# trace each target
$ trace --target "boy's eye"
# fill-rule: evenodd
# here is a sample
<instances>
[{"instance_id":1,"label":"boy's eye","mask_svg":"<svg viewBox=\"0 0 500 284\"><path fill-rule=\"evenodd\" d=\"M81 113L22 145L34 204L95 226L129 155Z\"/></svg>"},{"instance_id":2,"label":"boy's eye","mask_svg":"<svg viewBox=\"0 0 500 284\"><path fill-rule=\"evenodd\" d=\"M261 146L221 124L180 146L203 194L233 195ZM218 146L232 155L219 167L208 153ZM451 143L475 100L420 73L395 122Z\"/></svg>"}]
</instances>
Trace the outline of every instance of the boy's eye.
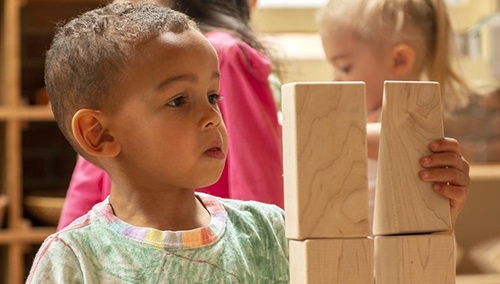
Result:
<instances>
[{"instance_id":1,"label":"boy's eye","mask_svg":"<svg viewBox=\"0 0 500 284\"><path fill-rule=\"evenodd\" d=\"M210 104L215 104L213 105L217 104L217 102L221 99L221 95L220 95L216 93L212 94L211 93L208 97L208 101L209 99Z\"/></svg>"},{"instance_id":2,"label":"boy's eye","mask_svg":"<svg viewBox=\"0 0 500 284\"><path fill-rule=\"evenodd\" d=\"M180 96L173 99L168 102L167 103L168 106L177 107L182 105L186 103L186 98L182 96Z\"/></svg>"}]
</instances>

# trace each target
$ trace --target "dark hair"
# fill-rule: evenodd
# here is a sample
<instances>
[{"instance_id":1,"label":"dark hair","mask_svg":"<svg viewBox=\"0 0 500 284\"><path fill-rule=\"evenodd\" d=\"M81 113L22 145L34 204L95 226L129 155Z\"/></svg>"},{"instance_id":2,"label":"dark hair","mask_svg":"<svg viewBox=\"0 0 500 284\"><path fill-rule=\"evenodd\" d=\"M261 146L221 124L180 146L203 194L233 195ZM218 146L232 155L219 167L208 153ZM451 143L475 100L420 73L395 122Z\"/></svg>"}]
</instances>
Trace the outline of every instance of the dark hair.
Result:
<instances>
[{"instance_id":1,"label":"dark hair","mask_svg":"<svg viewBox=\"0 0 500 284\"><path fill-rule=\"evenodd\" d=\"M253 48L267 56L272 62L274 72L280 77L282 69L270 45L265 45L258 39L253 30L251 25L250 8L248 0L154 0L157 4L169 7L180 12L184 13L195 21L201 31L204 33L214 30L225 30L249 45Z\"/></svg>"},{"instance_id":2,"label":"dark hair","mask_svg":"<svg viewBox=\"0 0 500 284\"><path fill-rule=\"evenodd\" d=\"M248 0L158 0L159 3L186 14L196 22L201 31L205 33L212 30L218 30L222 29L231 33L254 48L264 53L267 52L259 40L255 36L251 27L250 14L250 9Z\"/></svg>"},{"instance_id":3,"label":"dark hair","mask_svg":"<svg viewBox=\"0 0 500 284\"><path fill-rule=\"evenodd\" d=\"M45 82L55 118L63 134L79 153L83 154L72 136L71 127L72 116L80 109L85 108L99 110L111 108L114 94L110 91L112 86L118 84L135 50L135 46L147 40L154 38L167 31L177 33L190 29L197 29L194 23L183 14L167 8L151 4L134 5L126 3L112 3L104 7L87 12L74 19L58 30L46 55L45 70Z\"/></svg>"}]
</instances>

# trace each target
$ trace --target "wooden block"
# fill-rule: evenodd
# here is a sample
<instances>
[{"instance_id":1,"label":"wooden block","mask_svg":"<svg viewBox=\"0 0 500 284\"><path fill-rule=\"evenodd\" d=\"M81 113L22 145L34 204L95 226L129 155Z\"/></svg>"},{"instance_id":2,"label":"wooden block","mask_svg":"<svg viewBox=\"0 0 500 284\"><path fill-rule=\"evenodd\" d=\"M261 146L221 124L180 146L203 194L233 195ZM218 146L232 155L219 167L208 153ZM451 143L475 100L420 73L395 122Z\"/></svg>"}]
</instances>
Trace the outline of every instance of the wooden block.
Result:
<instances>
[{"instance_id":1,"label":"wooden block","mask_svg":"<svg viewBox=\"0 0 500 284\"><path fill-rule=\"evenodd\" d=\"M286 238L300 240L312 238L365 237L369 235L366 142L365 83L316 82L318 83L290 83L282 87L284 179L285 193Z\"/></svg>"},{"instance_id":2,"label":"wooden block","mask_svg":"<svg viewBox=\"0 0 500 284\"><path fill-rule=\"evenodd\" d=\"M455 261L455 243L453 235L439 234L423 234L421 235L379 236L375 236L375 277L376 283L391 284L450 284L455 283L456 274Z\"/></svg>"},{"instance_id":3,"label":"wooden block","mask_svg":"<svg viewBox=\"0 0 500 284\"><path fill-rule=\"evenodd\" d=\"M301 241L289 240L290 266L290 283L307 284L320 284L324 283L333 284L343 284L348 283L365 284L372 284L374 276L373 273L373 239L369 238L357 238L353 239L317 239Z\"/></svg>"},{"instance_id":4,"label":"wooden block","mask_svg":"<svg viewBox=\"0 0 500 284\"><path fill-rule=\"evenodd\" d=\"M439 84L435 82L405 82L387 81L385 84L383 104L376 187L373 231L375 235L381 235L423 233L446 231L450 229L451 223L449 201L432 190L432 184L419 180L418 173L422 168L419 163L420 158L431 153L427 146L430 142L444 136L443 131L441 102Z\"/></svg>"}]
</instances>

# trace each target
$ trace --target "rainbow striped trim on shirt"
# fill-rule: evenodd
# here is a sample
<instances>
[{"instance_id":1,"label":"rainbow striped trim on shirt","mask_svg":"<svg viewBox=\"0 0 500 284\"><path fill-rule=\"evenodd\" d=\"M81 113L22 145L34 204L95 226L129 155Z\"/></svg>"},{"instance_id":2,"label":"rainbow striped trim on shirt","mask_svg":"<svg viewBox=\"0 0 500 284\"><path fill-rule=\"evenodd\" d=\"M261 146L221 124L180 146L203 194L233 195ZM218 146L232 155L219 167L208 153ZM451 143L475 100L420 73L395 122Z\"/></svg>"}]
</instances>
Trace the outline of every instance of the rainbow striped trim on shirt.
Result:
<instances>
[{"instance_id":1,"label":"rainbow striped trim on shirt","mask_svg":"<svg viewBox=\"0 0 500 284\"><path fill-rule=\"evenodd\" d=\"M118 234L122 235L129 239L159 248L181 249L184 248L197 248L211 244L218 240L225 230L227 219L227 213L222 204L217 198L203 193L196 193L197 196L211 215L211 220L208 226L191 230L181 231L161 231L156 229L144 227L135 227L121 220L114 215L111 205L109 203L109 195L105 201L98 204L94 207L92 211L101 216L109 224L110 228Z\"/></svg>"}]
</instances>

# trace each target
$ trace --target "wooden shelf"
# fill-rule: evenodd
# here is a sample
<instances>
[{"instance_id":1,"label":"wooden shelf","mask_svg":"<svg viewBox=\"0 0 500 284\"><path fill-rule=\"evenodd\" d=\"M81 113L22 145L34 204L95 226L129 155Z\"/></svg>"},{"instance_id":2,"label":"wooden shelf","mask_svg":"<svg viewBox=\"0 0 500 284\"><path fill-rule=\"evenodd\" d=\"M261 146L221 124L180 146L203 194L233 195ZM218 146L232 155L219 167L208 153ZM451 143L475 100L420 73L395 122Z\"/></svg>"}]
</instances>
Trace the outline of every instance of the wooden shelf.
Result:
<instances>
[{"instance_id":1,"label":"wooden shelf","mask_svg":"<svg viewBox=\"0 0 500 284\"><path fill-rule=\"evenodd\" d=\"M8 244L17 242L22 243L29 243L34 244L41 243L48 236L56 231L56 229L52 227L41 227L37 228L32 228L25 230L17 230L19 231L11 230L0 230L0 245Z\"/></svg>"},{"instance_id":2,"label":"wooden shelf","mask_svg":"<svg viewBox=\"0 0 500 284\"><path fill-rule=\"evenodd\" d=\"M49 106L32 106L12 107L0 106L0 121L15 120L38 121L53 121L54 119L53 114Z\"/></svg>"},{"instance_id":3,"label":"wooden shelf","mask_svg":"<svg viewBox=\"0 0 500 284\"><path fill-rule=\"evenodd\" d=\"M101 0L0 0L0 157L0 182L1 192L6 194L9 199L6 215L7 227L0 230L0 244L3 248L0 263L0 283L19 284L24 283L27 270L31 265L30 261L25 258L27 252L26 244L41 244L45 238L56 231L54 227L31 227L30 222L24 219L24 208L23 197L26 184L22 184L27 175L24 169L32 166L36 168L36 158L30 160L23 155L23 141L27 123L34 122L50 122L54 120L53 113L48 105L23 105L23 90L28 89L27 93L33 91L35 87L40 87L43 70L43 56L44 46L50 38L49 32L53 31L54 24L62 19L69 19L88 9L109 1ZM33 54L20 52L28 48ZM38 45L36 49L30 49L31 45ZM25 139L35 143L36 139ZM65 159L61 150L61 160ZM49 147L40 145L40 148ZM53 161L58 157L52 157ZM50 124L51 129L55 126Z\"/></svg>"}]
</instances>

